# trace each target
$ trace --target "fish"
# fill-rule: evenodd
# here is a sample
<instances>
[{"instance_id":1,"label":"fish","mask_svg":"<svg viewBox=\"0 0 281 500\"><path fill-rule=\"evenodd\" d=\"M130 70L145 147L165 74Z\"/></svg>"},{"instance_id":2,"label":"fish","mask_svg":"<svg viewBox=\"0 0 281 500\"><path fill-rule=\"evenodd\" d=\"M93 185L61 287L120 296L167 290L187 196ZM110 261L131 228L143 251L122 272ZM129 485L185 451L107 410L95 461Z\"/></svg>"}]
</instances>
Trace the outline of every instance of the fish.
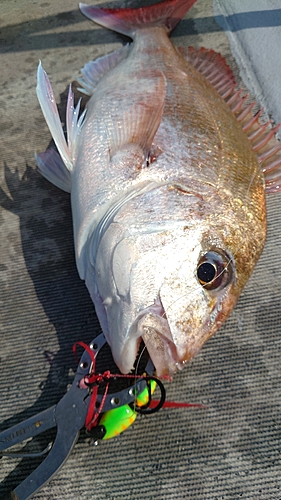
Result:
<instances>
[{"instance_id":1,"label":"fish","mask_svg":"<svg viewBox=\"0 0 281 500\"><path fill-rule=\"evenodd\" d=\"M99 25L130 37L132 42L109 54L88 63L82 68L78 81L81 91L89 97L85 110L80 113L80 100L76 106L70 85L66 113L66 139L63 131L50 81L40 62L37 77L37 96L57 148L36 155L36 162L40 172L52 183L71 194L76 262L79 274L89 290L102 330L111 349L115 362L122 373L131 372L143 340L158 376L171 375L185 366L224 323L233 309L259 258L266 240L266 193L279 192L281 184L281 146L275 136L278 127L272 127L271 122L260 123L261 112L252 114L254 103L247 101L247 95L238 88L232 71L220 54L204 48L176 48L168 36L196 0L166 0L148 7L111 9L79 4L82 13Z\"/></svg>"}]
</instances>

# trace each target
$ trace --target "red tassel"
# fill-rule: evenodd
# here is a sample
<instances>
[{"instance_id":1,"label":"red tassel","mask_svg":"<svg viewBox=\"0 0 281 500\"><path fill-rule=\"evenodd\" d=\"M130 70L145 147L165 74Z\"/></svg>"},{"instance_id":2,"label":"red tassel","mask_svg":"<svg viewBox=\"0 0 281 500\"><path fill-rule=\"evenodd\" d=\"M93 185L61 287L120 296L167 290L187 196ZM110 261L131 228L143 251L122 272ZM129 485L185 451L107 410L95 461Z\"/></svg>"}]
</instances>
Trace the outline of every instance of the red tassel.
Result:
<instances>
[{"instance_id":1,"label":"red tassel","mask_svg":"<svg viewBox=\"0 0 281 500\"><path fill-rule=\"evenodd\" d=\"M163 405L163 408L179 408L186 407L184 408L191 407L195 407L203 409L208 409L208 406L202 404L190 403L173 402L169 401L165 401ZM149 406L151 408L155 408L161 402L158 400L151 400L151 402Z\"/></svg>"}]
</instances>

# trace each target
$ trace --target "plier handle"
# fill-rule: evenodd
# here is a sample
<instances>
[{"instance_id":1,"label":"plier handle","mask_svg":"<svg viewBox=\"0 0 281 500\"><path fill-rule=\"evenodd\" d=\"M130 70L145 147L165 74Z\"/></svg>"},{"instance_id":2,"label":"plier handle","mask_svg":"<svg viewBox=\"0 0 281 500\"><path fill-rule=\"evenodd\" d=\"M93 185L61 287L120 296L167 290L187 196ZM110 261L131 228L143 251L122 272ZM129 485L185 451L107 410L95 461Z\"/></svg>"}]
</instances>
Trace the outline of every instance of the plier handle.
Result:
<instances>
[{"instance_id":1,"label":"plier handle","mask_svg":"<svg viewBox=\"0 0 281 500\"><path fill-rule=\"evenodd\" d=\"M57 404L0 433L0 454L9 448L54 427L57 429L56 437L48 454L42 463L21 483L13 490L4 496L0 500L28 500L46 483L53 477L64 464L72 450L79 436L80 430L84 427L90 403L90 389L82 382L91 371L93 361L97 356L100 350L106 343L105 336L102 334L95 338L84 352L79 362L73 383L68 391ZM102 413L134 402L137 396L141 394L147 386L145 378L137 378L130 387L114 393L103 395L97 394L96 401L97 408L102 403ZM145 369L146 373L152 373L154 368L150 359Z\"/></svg>"}]
</instances>

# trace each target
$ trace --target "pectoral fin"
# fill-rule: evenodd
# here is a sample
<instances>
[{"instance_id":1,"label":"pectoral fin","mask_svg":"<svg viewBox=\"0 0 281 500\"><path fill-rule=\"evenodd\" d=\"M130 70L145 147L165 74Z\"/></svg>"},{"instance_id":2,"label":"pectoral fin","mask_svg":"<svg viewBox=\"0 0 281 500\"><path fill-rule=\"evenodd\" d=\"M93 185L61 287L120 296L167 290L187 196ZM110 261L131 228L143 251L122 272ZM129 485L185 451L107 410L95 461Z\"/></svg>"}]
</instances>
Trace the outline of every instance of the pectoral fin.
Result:
<instances>
[{"instance_id":1,"label":"pectoral fin","mask_svg":"<svg viewBox=\"0 0 281 500\"><path fill-rule=\"evenodd\" d=\"M143 73L133 75L129 85L125 79L120 79L115 88L111 93L111 104L110 109L107 102L101 103L101 113L105 130L105 134L108 139L108 147L111 158L119 151L129 145L137 145L143 150L145 159L147 158L155 135L161 122L163 114L166 91L166 81L162 71L151 70Z\"/></svg>"}]
</instances>

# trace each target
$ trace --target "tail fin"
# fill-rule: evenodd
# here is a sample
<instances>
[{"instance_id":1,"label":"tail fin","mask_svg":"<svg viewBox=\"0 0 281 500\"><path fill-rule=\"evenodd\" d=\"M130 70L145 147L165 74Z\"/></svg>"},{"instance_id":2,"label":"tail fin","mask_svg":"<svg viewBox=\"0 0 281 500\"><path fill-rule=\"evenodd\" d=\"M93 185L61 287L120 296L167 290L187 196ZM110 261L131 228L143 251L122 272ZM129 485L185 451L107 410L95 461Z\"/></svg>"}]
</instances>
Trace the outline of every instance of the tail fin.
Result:
<instances>
[{"instance_id":1,"label":"tail fin","mask_svg":"<svg viewBox=\"0 0 281 500\"><path fill-rule=\"evenodd\" d=\"M79 6L81 11L84 15L98 24L117 32L133 38L136 30L148 26L162 26L167 28L168 32L172 31L185 14L197 0L163 0L162 2L150 6L137 8L115 9L100 8L80 3Z\"/></svg>"}]
</instances>

